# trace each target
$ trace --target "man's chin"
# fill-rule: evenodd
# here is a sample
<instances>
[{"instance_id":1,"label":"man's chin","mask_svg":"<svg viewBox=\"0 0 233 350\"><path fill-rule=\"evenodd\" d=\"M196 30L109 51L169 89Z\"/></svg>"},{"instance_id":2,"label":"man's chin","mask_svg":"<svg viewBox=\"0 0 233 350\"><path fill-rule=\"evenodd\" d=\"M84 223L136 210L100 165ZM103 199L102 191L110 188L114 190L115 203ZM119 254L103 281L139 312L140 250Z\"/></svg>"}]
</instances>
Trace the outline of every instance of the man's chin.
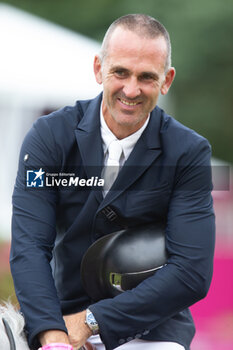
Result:
<instances>
[{"instance_id":1,"label":"man's chin","mask_svg":"<svg viewBox=\"0 0 233 350\"><path fill-rule=\"evenodd\" d=\"M139 124L143 124L149 114L149 112L147 115L143 116L138 116L131 112L127 111L126 113L120 113L115 120L116 120L118 124L128 126L135 126Z\"/></svg>"},{"instance_id":2,"label":"man's chin","mask_svg":"<svg viewBox=\"0 0 233 350\"><path fill-rule=\"evenodd\" d=\"M121 118L120 120L120 117L117 121L118 124L122 126L134 126L138 124L139 123L138 121L131 118L132 119L128 118Z\"/></svg>"}]
</instances>

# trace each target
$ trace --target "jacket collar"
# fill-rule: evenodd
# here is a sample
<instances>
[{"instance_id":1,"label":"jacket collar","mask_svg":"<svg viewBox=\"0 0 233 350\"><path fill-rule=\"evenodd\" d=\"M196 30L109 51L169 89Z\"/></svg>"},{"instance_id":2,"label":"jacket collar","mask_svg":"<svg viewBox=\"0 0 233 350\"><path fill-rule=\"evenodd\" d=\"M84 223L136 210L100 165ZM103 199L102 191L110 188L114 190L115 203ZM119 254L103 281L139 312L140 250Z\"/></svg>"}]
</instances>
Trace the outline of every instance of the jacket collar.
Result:
<instances>
[{"instance_id":1,"label":"jacket collar","mask_svg":"<svg viewBox=\"0 0 233 350\"><path fill-rule=\"evenodd\" d=\"M122 168L113 186L104 199L102 195L102 190L96 190L95 192L98 199L101 203L99 210L110 203L136 181L140 176L152 163L161 153L160 131L161 119L161 111L157 106L152 112L148 125L139 139L129 157ZM103 165L103 151L100 127L100 107L102 99L102 93L90 102L84 114L75 131L77 141L83 162L88 178L95 176L101 179L101 173Z\"/></svg>"}]
</instances>

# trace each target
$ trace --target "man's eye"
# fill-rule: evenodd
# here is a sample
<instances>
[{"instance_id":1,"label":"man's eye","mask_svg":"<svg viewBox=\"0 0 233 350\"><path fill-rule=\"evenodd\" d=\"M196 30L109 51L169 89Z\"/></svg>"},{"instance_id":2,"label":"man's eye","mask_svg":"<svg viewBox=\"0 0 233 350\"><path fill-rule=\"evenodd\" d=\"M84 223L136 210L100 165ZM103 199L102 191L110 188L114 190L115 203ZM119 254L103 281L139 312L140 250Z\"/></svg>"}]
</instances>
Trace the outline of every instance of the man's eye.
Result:
<instances>
[{"instance_id":1,"label":"man's eye","mask_svg":"<svg viewBox=\"0 0 233 350\"><path fill-rule=\"evenodd\" d=\"M123 70L117 70L116 72L115 70L115 75L119 77L125 77L127 74L127 72Z\"/></svg>"},{"instance_id":2,"label":"man's eye","mask_svg":"<svg viewBox=\"0 0 233 350\"><path fill-rule=\"evenodd\" d=\"M154 77L151 75L149 74L145 74L140 77L141 79L142 80L149 81L150 80L154 80Z\"/></svg>"}]
</instances>

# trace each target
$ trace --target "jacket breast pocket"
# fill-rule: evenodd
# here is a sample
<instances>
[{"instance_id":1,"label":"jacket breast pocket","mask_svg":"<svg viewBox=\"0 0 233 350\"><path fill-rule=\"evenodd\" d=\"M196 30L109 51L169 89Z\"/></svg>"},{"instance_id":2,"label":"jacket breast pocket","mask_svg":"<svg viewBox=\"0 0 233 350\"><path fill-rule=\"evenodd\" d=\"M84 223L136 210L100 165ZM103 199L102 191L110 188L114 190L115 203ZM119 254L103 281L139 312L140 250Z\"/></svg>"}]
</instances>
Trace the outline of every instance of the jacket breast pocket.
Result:
<instances>
[{"instance_id":1,"label":"jacket breast pocket","mask_svg":"<svg viewBox=\"0 0 233 350\"><path fill-rule=\"evenodd\" d=\"M142 190L129 191L127 194L126 207L126 216L129 218L140 218L145 221L153 219L154 220L160 219L164 219L166 216L168 208L170 195L171 193L171 189L168 183L164 183L159 187L150 189Z\"/></svg>"}]
</instances>

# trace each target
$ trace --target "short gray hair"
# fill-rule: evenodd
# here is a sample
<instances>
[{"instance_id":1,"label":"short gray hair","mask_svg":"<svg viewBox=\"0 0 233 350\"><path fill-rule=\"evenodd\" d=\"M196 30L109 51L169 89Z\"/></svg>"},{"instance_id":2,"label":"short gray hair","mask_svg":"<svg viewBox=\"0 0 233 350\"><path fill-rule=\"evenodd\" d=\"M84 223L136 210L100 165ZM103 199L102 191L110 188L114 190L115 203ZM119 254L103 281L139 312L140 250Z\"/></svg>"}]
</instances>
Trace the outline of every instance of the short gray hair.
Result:
<instances>
[{"instance_id":1,"label":"short gray hair","mask_svg":"<svg viewBox=\"0 0 233 350\"><path fill-rule=\"evenodd\" d=\"M100 58L102 62L103 62L107 55L109 42L112 34L117 27L120 26L131 31L136 32L139 36L143 36L152 39L161 36L164 38L167 46L167 56L165 64L165 71L166 73L171 66L171 45L169 33L166 29L159 21L152 17L144 14L128 14L117 19L111 24L106 33L103 40L100 53Z\"/></svg>"}]
</instances>

